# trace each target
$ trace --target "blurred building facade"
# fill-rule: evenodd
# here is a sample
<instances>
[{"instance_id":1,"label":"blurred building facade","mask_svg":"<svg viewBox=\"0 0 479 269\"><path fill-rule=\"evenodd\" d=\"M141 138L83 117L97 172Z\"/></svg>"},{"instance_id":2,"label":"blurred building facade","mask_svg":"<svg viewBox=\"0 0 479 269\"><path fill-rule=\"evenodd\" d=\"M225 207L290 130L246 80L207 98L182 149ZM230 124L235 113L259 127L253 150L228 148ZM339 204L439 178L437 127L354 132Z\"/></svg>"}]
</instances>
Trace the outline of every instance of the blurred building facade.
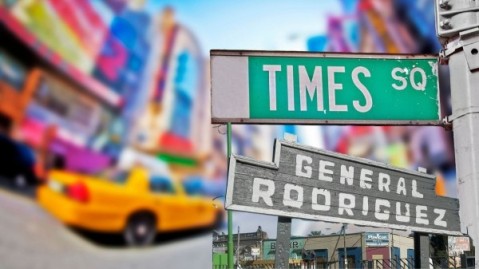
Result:
<instances>
[{"instance_id":1,"label":"blurred building facade","mask_svg":"<svg viewBox=\"0 0 479 269\"><path fill-rule=\"evenodd\" d=\"M153 15L145 10L146 2L142 0L124 1L20 1L0 1L0 30L4 41L0 46L0 90L3 97L0 101L1 124L10 136L28 145L35 150L38 161L45 168L58 168L81 173L95 174L116 163L123 150L135 150L169 164L172 179L182 179L192 176L204 179L216 171L205 171L213 147L209 113L208 96L207 64L194 34L176 20L173 8L166 8Z\"/></svg>"},{"instance_id":2,"label":"blurred building facade","mask_svg":"<svg viewBox=\"0 0 479 269\"><path fill-rule=\"evenodd\" d=\"M338 52L395 53L432 53L437 54L442 47L435 35L434 14L434 0L418 1L399 0L395 1L365 0L340 0L344 12L340 15L331 16L327 20L327 34L312 36L307 40L307 46L310 51ZM437 194L455 197L456 193L455 170L452 134L439 127L418 127L396 126L374 127L364 126L321 126L326 149L388 163L403 168L416 169L420 167L426 168L429 173L437 175ZM449 115L451 111L450 102L450 94L447 70L441 67L440 72L441 106L442 116Z\"/></svg>"},{"instance_id":3,"label":"blurred building facade","mask_svg":"<svg viewBox=\"0 0 479 269\"><path fill-rule=\"evenodd\" d=\"M226 174L226 143L224 126L210 126L209 63L202 53L201 47L194 32L177 20L173 6L147 13L145 0L117 1L84 1L62 0L33 1L23 0L5 0L0 2L0 30L5 39L0 45L0 92L5 98L0 99L0 123L10 130L11 136L27 143L36 150L38 159L48 167L56 167L84 173L95 173L116 162L125 148L147 154L168 164L173 178L213 179L221 184L198 186L218 195L223 194ZM273 138L282 138L285 132L298 134L299 143L317 145L333 151L369 158L407 168L426 167L430 173L437 173L439 185L438 194L455 196L455 176L451 134L437 127L408 127L318 126L314 127L241 125L233 127L233 152L260 160L271 160ZM441 47L434 33L433 0L420 1L400 0L339 0L343 9L341 14L334 14L325 19L326 33L311 36L305 41L309 51L339 52L437 53ZM443 116L450 112L447 76L441 76L441 104Z\"/></svg>"}]
</instances>

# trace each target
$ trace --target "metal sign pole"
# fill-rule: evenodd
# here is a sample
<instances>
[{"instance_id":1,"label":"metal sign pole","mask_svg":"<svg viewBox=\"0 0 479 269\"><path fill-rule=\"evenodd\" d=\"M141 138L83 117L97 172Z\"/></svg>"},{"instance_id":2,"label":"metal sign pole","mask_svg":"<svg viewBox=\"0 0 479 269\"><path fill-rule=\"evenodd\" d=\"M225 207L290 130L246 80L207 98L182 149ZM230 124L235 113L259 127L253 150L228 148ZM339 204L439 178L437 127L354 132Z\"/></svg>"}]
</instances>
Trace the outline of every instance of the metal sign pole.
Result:
<instances>
[{"instance_id":1,"label":"metal sign pole","mask_svg":"<svg viewBox=\"0 0 479 269\"><path fill-rule=\"evenodd\" d=\"M276 245L275 258L275 268L282 269L289 269L289 257L291 234L291 228L292 218L278 216L277 233ZM297 142L297 136L293 134L285 133L284 135L284 139L290 142Z\"/></svg>"},{"instance_id":2,"label":"metal sign pole","mask_svg":"<svg viewBox=\"0 0 479 269\"><path fill-rule=\"evenodd\" d=\"M436 31L439 38L445 46L442 57L448 60L450 75L452 115L447 118L452 122L454 137L454 144L457 176L458 196L460 203L461 230L468 233L476 247L479 240L479 225L477 221L479 217L479 108L479 22L478 12L479 6L478 1L466 0L436 0L435 6L436 20ZM479 263L479 256L476 255L476 267Z\"/></svg>"},{"instance_id":3,"label":"metal sign pole","mask_svg":"<svg viewBox=\"0 0 479 269\"><path fill-rule=\"evenodd\" d=\"M343 235L344 251L344 268L348 268L348 259L347 261L348 257L347 253L346 236L346 224L343 223L342 229Z\"/></svg>"},{"instance_id":4,"label":"metal sign pole","mask_svg":"<svg viewBox=\"0 0 479 269\"><path fill-rule=\"evenodd\" d=\"M460 38L461 44L468 44L454 49L459 49L449 56L452 107L453 113L451 118L453 125L455 155L456 161L458 192L458 197L460 201L460 214L463 231L467 231L476 246L479 239L479 228L477 220L479 219L479 167L478 163L479 159L479 88L479 30L475 29L461 34ZM476 256L476 265L479 264L478 256Z\"/></svg>"},{"instance_id":5,"label":"metal sign pole","mask_svg":"<svg viewBox=\"0 0 479 269\"><path fill-rule=\"evenodd\" d=\"M234 269L234 253L232 223L233 221L232 212L231 210L227 210L228 234L228 243L227 241L228 248L227 246L228 268L230 269ZM227 123L227 151L228 163L231 156L231 152L232 128L231 123ZM238 233L238 237L239 239L239 235Z\"/></svg>"},{"instance_id":6,"label":"metal sign pole","mask_svg":"<svg viewBox=\"0 0 479 269\"><path fill-rule=\"evenodd\" d=\"M240 264L240 226L238 226L237 238L237 242L236 259L236 267L239 268Z\"/></svg>"},{"instance_id":7,"label":"metal sign pole","mask_svg":"<svg viewBox=\"0 0 479 269\"><path fill-rule=\"evenodd\" d=\"M429 235L425 233L416 233L415 231L414 236L414 268L430 268L429 259L430 255L430 251L429 247L430 243Z\"/></svg>"},{"instance_id":8,"label":"metal sign pole","mask_svg":"<svg viewBox=\"0 0 479 269\"><path fill-rule=\"evenodd\" d=\"M289 269L289 257L290 245L291 229L291 225L292 219L288 217L282 217L278 217L277 234L276 244L275 257L275 268L280 269Z\"/></svg>"}]
</instances>

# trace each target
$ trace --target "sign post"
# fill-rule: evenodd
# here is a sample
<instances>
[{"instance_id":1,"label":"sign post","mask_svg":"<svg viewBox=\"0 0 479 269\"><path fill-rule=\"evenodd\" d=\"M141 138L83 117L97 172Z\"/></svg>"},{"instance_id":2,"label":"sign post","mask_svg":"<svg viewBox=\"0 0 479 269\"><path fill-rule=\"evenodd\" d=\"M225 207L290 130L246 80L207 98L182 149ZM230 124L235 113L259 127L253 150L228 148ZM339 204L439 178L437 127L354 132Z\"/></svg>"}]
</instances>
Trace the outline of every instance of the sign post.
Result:
<instances>
[{"instance_id":1,"label":"sign post","mask_svg":"<svg viewBox=\"0 0 479 269\"><path fill-rule=\"evenodd\" d=\"M454 145L457 175L458 195L461 205L460 213L463 231L468 233L476 247L479 240L479 188L479 91L478 87L479 83L479 18L477 14L479 7L479 3L475 1L454 0L448 1L436 1L436 28L438 37L446 46L442 56L448 60L450 74L451 92L452 114L449 119L452 123L454 135ZM475 261L476 267L479 263L479 255L475 255Z\"/></svg>"},{"instance_id":2,"label":"sign post","mask_svg":"<svg viewBox=\"0 0 479 269\"><path fill-rule=\"evenodd\" d=\"M288 269L289 267L290 240L291 238L291 224L292 220L290 217L286 217L278 216L277 233L276 243L275 260L275 268L280 269Z\"/></svg>"},{"instance_id":3,"label":"sign post","mask_svg":"<svg viewBox=\"0 0 479 269\"><path fill-rule=\"evenodd\" d=\"M233 269L234 267L234 256L233 235L233 227L232 229L233 219L232 212L231 210L227 210L227 225L228 229L227 248L227 253L228 269ZM230 160L232 153L232 144L231 146L232 140L232 128L231 123L227 123L227 154L228 160ZM238 233L238 241L240 235Z\"/></svg>"},{"instance_id":4,"label":"sign post","mask_svg":"<svg viewBox=\"0 0 479 269\"><path fill-rule=\"evenodd\" d=\"M416 231L414 234L414 268L430 268L430 264L429 260L430 256L430 241L429 234L421 232L417 233Z\"/></svg>"}]
</instances>

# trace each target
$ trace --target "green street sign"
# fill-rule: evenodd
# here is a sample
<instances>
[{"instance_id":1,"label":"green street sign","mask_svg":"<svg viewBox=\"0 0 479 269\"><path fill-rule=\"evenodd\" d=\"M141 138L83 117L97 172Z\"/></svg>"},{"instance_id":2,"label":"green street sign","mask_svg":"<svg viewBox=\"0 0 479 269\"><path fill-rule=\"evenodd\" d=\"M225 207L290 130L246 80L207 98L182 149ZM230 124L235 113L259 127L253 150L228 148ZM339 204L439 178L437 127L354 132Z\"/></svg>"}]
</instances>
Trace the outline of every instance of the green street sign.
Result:
<instances>
[{"instance_id":1,"label":"green street sign","mask_svg":"<svg viewBox=\"0 0 479 269\"><path fill-rule=\"evenodd\" d=\"M228 51L212 50L211 55L212 116L212 123L227 123L322 124L440 125L440 109L438 79L438 56L428 55L413 56L407 55L348 54L292 52Z\"/></svg>"}]
</instances>

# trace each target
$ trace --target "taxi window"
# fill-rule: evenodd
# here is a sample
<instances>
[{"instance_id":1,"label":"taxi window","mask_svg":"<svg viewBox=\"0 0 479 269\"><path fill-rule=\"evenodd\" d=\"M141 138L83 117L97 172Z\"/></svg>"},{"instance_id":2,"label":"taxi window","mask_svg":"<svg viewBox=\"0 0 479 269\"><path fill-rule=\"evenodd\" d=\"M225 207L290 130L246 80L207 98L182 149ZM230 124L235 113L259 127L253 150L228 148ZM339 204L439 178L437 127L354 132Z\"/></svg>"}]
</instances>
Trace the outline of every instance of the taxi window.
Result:
<instances>
[{"instance_id":1,"label":"taxi window","mask_svg":"<svg viewBox=\"0 0 479 269\"><path fill-rule=\"evenodd\" d=\"M150 189L152 192L159 193L167 193L174 194L175 192L173 184L168 178L160 177L152 177L150 181Z\"/></svg>"},{"instance_id":2,"label":"taxi window","mask_svg":"<svg viewBox=\"0 0 479 269\"><path fill-rule=\"evenodd\" d=\"M115 173L114 174L112 178L112 182L113 181L119 184L125 184L129 176L129 173L125 171L119 171Z\"/></svg>"}]
</instances>

